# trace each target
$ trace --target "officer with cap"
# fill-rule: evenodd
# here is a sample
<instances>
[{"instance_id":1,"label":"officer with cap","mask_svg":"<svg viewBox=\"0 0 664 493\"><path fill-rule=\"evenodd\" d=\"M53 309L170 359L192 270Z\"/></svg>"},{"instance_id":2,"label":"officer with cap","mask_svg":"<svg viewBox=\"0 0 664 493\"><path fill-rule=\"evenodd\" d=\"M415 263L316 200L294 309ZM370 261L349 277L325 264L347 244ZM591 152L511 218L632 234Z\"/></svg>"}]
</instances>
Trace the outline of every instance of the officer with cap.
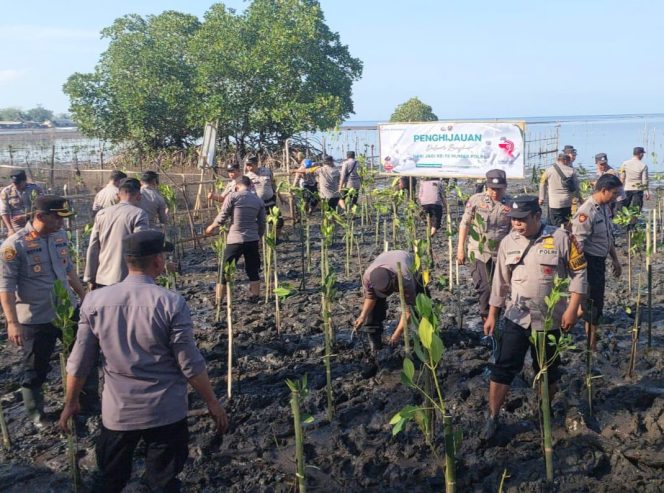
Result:
<instances>
[{"instance_id":1,"label":"officer with cap","mask_svg":"<svg viewBox=\"0 0 664 493\"><path fill-rule=\"evenodd\" d=\"M127 235L117 249L123 251L130 273L122 282L87 295L82 305L77 339L67 363L67 379L65 403L59 422L61 429L66 430L68 419L79 412L79 395L88 372L101 350L104 375L102 406L102 424L96 450L99 474L91 491L120 493L130 478L134 451L140 439L146 444L145 469L142 481L150 491L170 492L181 491L177 475L182 471L188 456L188 383L196 390L205 403L219 433L225 432L228 426L228 417L214 394L206 369L205 362L195 343L190 312L185 300L181 295L156 285L155 280L164 270L166 261L163 252L172 250L172 245L165 243L163 233L152 230Z\"/></svg>"},{"instance_id":2,"label":"officer with cap","mask_svg":"<svg viewBox=\"0 0 664 493\"><path fill-rule=\"evenodd\" d=\"M416 295L425 292L421 278L412 272L414 263L413 255L403 250L395 250L382 253L373 261L365 271L362 278L364 297L363 305L360 314L354 323L354 331L362 327L368 332L370 347L373 353L379 350L382 346L383 323L387 314L387 303L386 298L399 291L397 272L397 265L400 264L403 278L404 292L406 304L410 307L415 305ZM398 325L390 339L390 344L397 344L404 330L404 321L400 316ZM407 307L406 321L410 315L410 309Z\"/></svg>"},{"instance_id":3,"label":"officer with cap","mask_svg":"<svg viewBox=\"0 0 664 493\"><path fill-rule=\"evenodd\" d=\"M570 166L572 166L572 168L577 157L577 151L574 147L573 145L565 145L563 149L563 153L569 156L570 160Z\"/></svg>"},{"instance_id":4,"label":"officer with cap","mask_svg":"<svg viewBox=\"0 0 664 493\"><path fill-rule=\"evenodd\" d=\"M153 229L163 228L168 224L169 220L166 201L162 195L158 192L159 180L159 175L154 171L145 171L141 177L141 199L138 206L146 212L148 216L150 227Z\"/></svg>"},{"instance_id":5,"label":"officer with cap","mask_svg":"<svg viewBox=\"0 0 664 493\"><path fill-rule=\"evenodd\" d=\"M585 318L588 323L586 327L589 339L589 345L592 350L596 349L598 326L602 314L604 302L606 259L609 255L612 260L612 268L616 278L621 275L622 270L615 247L611 219L610 204L614 203L620 191L622 184L617 176L606 173L596 181L594 192L591 197L584 202L572 220L572 231L583 251L587 264L587 275L589 287L588 297L586 301Z\"/></svg>"},{"instance_id":6,"label":"officer with cap","mask_svg":"<svg viewBox=\"0 0 664 493\"><path fill-rule=\"evenodd\" d=\"M278 216L277 223L277 238L279 238L284 222L277 204L277 188L273 173L270 168L263 166L259 166L258 159L256 156L247 156L245 159L245 176L249 177L253 185L253 189L257 196L263 200L265 206L266 214L270 214L273 208L277 207Z\"/></svg>"},{"instance_id":7,"label":"officer with cap","mask_svg":"<svg viewBox=\"0 0 664 493\"><path fill-rule=\"evenodd\" d=\"M25 226L32 207L33 199L44 193L38 185L32 183L28 183L26 174L24 170L15 170L10 173L12 183L0 191L0 214L4 223L8 230L8 236L12 235Z\"/></svg>"},{"instance_id":8,"label":"officer with cap","mask_svg":"<svg viewBox=\"0 0 664 493\"><path fill-rule=\"evenodd\" d=\"M41 195L35 200L32 218L26 225L5 241L0 248L0 299L7 323L8 340L23 348L21 389L26 412L35 425L41 428L44 424L44 405L42 387L50 369L49 363L57 339L61 337L61 332L53 323L55 317L53 288L58 279L66 287L73 305L77 305L73 292L83 301L85 292L75 272L69 254L69 242L66 233L62 229L64 219L74 214L69 208L66 199L52 195ZM86 390L86 412L94 412L98 406L97 383L96 375L91 375Z\"/></svg>"},{"instance_id":9,"label":"officer with cap","mask_svg":"<svg viewBox=\"0 0 664 493\"><path fill-rule=\"evenodd\" d=\"M212 200L218 202L223 203L226 198L230 194L234 192L237 184L237 180L242 176L240 169L240 166L236 163L230 163L226 165L226 170L228 174L229 181L220 195L213 192L208 192L208 200Z\"/></svg>"},{"instance_id":10,"label":"officer with cap","mask_svg":"<svg viewBox=\"0 0 664 493\"><path fill-rule=\"evenodd\" d=\"M482 434L482 439L489 440L495 433L498 426L498 415L514 378L522 370L526 353L530 347L535 373L540 372L534 346L530 340L531 330L542 331L548 312L545 299L551 292L556 277L563 279L570 277L569 298L562 297L552 311L553 326L548 332L558 340L562 331L567 332L573 327L577 319L577 312L587 290L586 261L574 238L561 228L543 225L541 221L541 209L535 196L521 196L513 199L509 214L512 224L512 230L500 243L492 286L489 315L484 325L485 335L494 335L500 312L504 309L504 324L501 330L496 332L497 349L491 371L489 394L489 416ZM559 377L560 356L554 357L554 348L547 344L547 353L550 396L555 394Z\"/></svg>"},{"instance_id":11,"label":"officer with cap","mask_svg":"<svg viewBox=\"0 0 664 493\"><path fill-rule=\"evenodd\" d=\"M644 192L646 201L650 199L648 169L647 165L642 161L645 154L644 147L634 147L632 159L623 162L620 169L621 180L624 184L625 196L623 203L624 207L629 207L633 205L637 206L640 212L643 206Z\"/></svg>"},{"instance_id":12,"label":"officer with cap","mask_svg":"<svg viewBox=\"0 0 664 493\"><path fill-rule=\"evenodd\" d=\"M619 171L615 169L610 166L608 161L608 157L606 153L599 153L595 155L595 159L597 174L598 178L606 174L613 175L620 179L620 175ZM617 197L615 201L610 204L611 213L612 217L615 211L617 203L621 203L625 198L624 189L621 181L621 186ZM595 186L596 181L593 185Z\"/></svg>"},{"instance_id":13,"label":"officer with cap","mask_svg":"<svg viewBox=\"0 0 664 493\"><path fill-rule=\"evenodd\" d=\"M556 163L552 166L546 169L541 176L539 188L539 204L544 205L546 196L548 199L549 218L552 225L559 226L566 224L572 216L572 210L573 198L580 200L580 190L578 178L576 172L573 168L571 162L570 154L562 152L558 155Z\"/></svg>"},{"instance_id":14,"label":"officer with cap","mask_svg":"<svg viewBox=\"0 0 664 493\"><path fill-rule=\"evenodd\" d=\"M465 246L469 238L468 252L472 277L479 300L480 313L484 321L489 314L489 299L491 288L491 279L495 266L495 260L499 243L508 233L511 227L510 220L507 215L510 210L510 197L506 195L507 181L505 171L498 169L491 169L486 174L486 191L472 195L467 202L459 227L459 240L457 250L457 260L461 265L465 264L467 258ZM468 234L471 230L478 234L476 239Z\"/></svg>"},{"instance_id":15,"label":"officer with cap","mask_svg":"<svg viewBox=\"0 0 664 493\"><path fill-rule=\"evenodd\" d=\"M359 174L359 164L354 151L347 151L346 158L343 163L340 171L339 192L341 196L342 207L349 210L357 203L361 187L361 178Z\"/></svg>"},{"instance_id":16,"label":"officer with cap","mask_svg":"<svg viewBox=\"0 0 664 493\"><path fill-rule=\"evenodd\" d=\"M108 286L119 282L127 276L127 267L123 259L122 244L123 238L132 233L149 229L149 220L146 212L138 206L141 199L140 182L134 178L127 178L120 185L118 194L120 202L113 206L103 209L96 215L87 252L84 279L88 284L90 290L100 287Z\"/></svg>"},{"instance_id":17,"label":"officer with cap","mask_svg":"<svg viewBox=\"0 0 664 493\"><path fill-rule=\"evenodd\" d=\"M92 211L93 217L100 210L111 206L117 204L119 200L118 195L120 182L128 177L125 173L119 170L112 170L109 181L105 187L97 193L93 202Z\"/></svg>"}]
</instances>

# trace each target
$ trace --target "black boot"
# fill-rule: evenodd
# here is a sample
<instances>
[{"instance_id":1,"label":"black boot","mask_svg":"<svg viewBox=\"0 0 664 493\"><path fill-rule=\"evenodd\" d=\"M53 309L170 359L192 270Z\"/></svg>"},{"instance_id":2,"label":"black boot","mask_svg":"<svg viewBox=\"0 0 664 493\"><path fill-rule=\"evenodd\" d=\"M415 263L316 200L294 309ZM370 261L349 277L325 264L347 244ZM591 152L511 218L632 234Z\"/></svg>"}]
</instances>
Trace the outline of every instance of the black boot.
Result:
<instances>
[{"instance_id":1,"label":"black boot","mask_svg":"<svg viewBox=\"0 0 664 493\"><path fill-rule=\"evenodd\" d=\"M36 388L22 387L21 390L26 413L31 422L38 428L41 429L47 425L44 414L44 402L41 388Z\"/></svg>"}]
</instances>

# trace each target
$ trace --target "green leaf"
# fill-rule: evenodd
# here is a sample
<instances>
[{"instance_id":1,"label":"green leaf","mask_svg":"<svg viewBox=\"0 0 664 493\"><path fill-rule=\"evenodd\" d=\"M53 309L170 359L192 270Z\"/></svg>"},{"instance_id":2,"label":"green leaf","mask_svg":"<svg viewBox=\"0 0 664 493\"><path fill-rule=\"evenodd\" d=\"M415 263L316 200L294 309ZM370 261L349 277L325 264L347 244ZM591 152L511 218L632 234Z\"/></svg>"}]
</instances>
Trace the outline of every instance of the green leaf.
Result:
<instances>
[{"instance_id":1,"label":"green leaf","mask_svg":"<svg viewBox=\"0 0 664 493\"><path fill-rule=\"evenodd\" d=\"M430 351L432 361L435 366L440 362L440 360L444 351L444 347L443 343L441 339L435 332L432 336L432 339Z\"/></svg>"},{"instance_id":2,"label":"green leaf","mask_svg":"<svg viewBox=\"0 0 664 493\"><path fill-rule=\"evenodd\" d=\"M314 422L314 417L310 415L304 415L302 421L303 424L309 424Z\"/></svg>"},{"instance_id":3,"label":"green leaf","mask_svg":"<svg viewBox=\"0 0 664 493\"><path fill-rule=\"evenodd\" d=\"M405 358L403 362L403 372L409 381L412 382L413 377L415 372L414 364L413 363L409 358Z\"/></svg>"},{"instance_id":4,"label":"green leaf","mask_svg":"<svg viewBox=\"0 0 664 493\"><path fill-rule=\"evenodd\" d=\"M418 330L418 334L423 346L430 351L432 342L433 334L433 327L427 318L422 318L419 325Z\"/></svg>"}]
</instances>

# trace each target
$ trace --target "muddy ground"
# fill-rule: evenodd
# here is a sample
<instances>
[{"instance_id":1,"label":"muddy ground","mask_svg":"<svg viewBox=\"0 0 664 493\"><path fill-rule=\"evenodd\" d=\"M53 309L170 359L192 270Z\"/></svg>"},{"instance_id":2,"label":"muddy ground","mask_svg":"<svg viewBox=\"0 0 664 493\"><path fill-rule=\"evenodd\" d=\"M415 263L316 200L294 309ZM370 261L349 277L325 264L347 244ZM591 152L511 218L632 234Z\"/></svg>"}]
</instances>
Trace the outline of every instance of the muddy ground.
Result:
<instances>
[{"instance_id":1,"label":"muddy ground","mask_svg":"<svg viewBox=\"0 0 664 493\"><path fill-rule=\"evenodd\" d=\"M233 426L222 439L214 435L208 418L190 418L190 457L182 477L185 491L295 491L294 436L286 378L296 379L308 374L310 392L302 407L315 418L305 429L306 476L309 491L443 491L442 459L434 457L414 423L393 438L389 419L406 404L418 402L415 394L400 383L403 348L384 348L379 355L379 369L373 378L362 378L366 363L363 337L351 337L351 326L361 304L360 269L354 258L350 277L343 274L343 242L337 237L331 264L338 277L338 297L333 309L336 342L332 367L335 412L333 422L327 422L322 330L318 284L318 230L312 226L313 267L305 288L284 301L282 333L276 333L273 304L249 304L245 274L239 273L233 316L236 364L233 400L227 404ZM458 491L495 492L506 469L505 492L563 491L567 492L664 491L664 266L659 256L654 268L652 348L647 350L645 312L634 379L625 377L635 310L628 315L623 308L630 304L626 281L609 278L605 325L594 365L603 376L593 380L596 390L591 417L586 403L584 337L581 323L572 331L578 348L565 354L561 391L554 401L555 484L545 485L536 392L531 388L532 372L527 361L525 373L515 381L503 413L503 424L496 438L485 444L479 438L487 405L487 383L485 372L492 350L482 342L476 307L468 269L461 266L461 287L454 293L433 285L433 296L445 306L442 331L446 349L440 375L447 406L463 436L457 458ZM13 443L12 450L0 452L0 490L8 492L71 491L65 460L65 440L53 427L39 434L23 416L19 387L20 351L7 345L3 327L0 367L0 396ZM215 323L213 286L216 273L215 256L208 250L187 252L178 288L188 301L194 318L197 338L219 397L226 393L227 323ZM300 247L298 231L286 228L286 240L278 246L280 279L298 288L300 280ZM78 446L84 481L88 481L94 466L94 439L98 424L92 420ZM62 406L62 391L56 354L46 390L47 412L56 419ZM374 244L373 225L355 237L361 244L363 267L383 248ZM434 244L438 263L435 275L446 274L446 244L440 234ZM143 459L139 448L132 482L126 491L141 491L136 479L140 474ZM390 299L388 337L396 323L398 299ZM442 455L442 429L438 424L435 444ZM189 402L192 409L203 406L193 393ZM626 253L624 235L618 238L622 258Z\"/></svg>"}]
</instances>

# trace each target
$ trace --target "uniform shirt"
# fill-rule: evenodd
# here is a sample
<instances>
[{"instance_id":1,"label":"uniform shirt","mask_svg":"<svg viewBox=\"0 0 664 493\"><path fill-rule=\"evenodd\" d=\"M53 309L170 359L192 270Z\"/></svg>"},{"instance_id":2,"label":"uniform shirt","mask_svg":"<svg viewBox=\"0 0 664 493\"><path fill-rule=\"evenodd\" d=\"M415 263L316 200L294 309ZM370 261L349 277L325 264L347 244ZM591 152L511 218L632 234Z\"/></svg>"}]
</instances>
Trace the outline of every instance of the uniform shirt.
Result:
<instances>
[{"instance_id":1,"label":"uniform shirt","mask_svg":"<svg viewBox=\"0 0 664 493\"><path fill-rule=\"evenodd\" d=\"M144 184L141 188L141 199L138 206L147 213L150 227L154 229L157 227L157 219L160 225L164 225L168 223L168 215L166 211L167 206L165 200L159 192L154 188Z\"/></svg>"},{"instance_id":2,"label":"uniform shirt","mask_svg":"<svg viewBox=\"0 0 664 493\"><path fill-rule=\"evenodd\" d=\"M123 256L122 241L125 236L140 231L149 229L149 222L146 211L127 202L121 202L113 206L100 210L96 216L87 252L84 282L93 282L106 286L118 283L126 277L128 272Z\"/></svg>"},{"instance_id":3,"label":"uniform shirt","mask_svg":"<svg viewBox=\"0 0 664 493\"><path fill-rule=\"evenodd\" d=\"M221 199L223 200L230 194L235 192L235 189L237 184L236 180L230 180L227 184L223 190L221 194Z\"/></svg>"},{"instance_id":4,"label":"uniform shirt","mask_svg":"<svg viewBox=\"0 0 664 493\"><path fill-rule=\"evenodd\" d=\"M246 172L245 176L249 177L254 186L257 196L258 194L258 188L262 185L265 191L265 197L261 197L265 204L266 205L270 205L275 203L274 177L271 169L264 167L260 167L254 172Z\"/></svg>"},{"instance_id":5,"label":"uniform shirt","mask_svg":"<svg viewBox=\"0 0 664 493\"><path fill-rule=\"evenodd\" d=\"M220 226L230 220L230 226L227 237L227 244L236 244L257 241L261 238L265 231L265 224L266 216L265 207L263 201L251 191L247 190L231 193L224 202L222 209L218 216L215 218L214 223Z\"/></svg>"},{"instance_id":6,"label":"uniform shirt","mask_svg":"<svg viewBox=\"0 0 664 493\"><path fill-rule=\"evenodd\" d=\"M43 192L38 185L31 183L26 183L24 191L19 191L15 184L12 183L0 191L0 215L9 215L11 223L15 231L25 226L27 221L26 214L31 213L33 194L42 196Z\"/></svg>"},{"instance_id":7,"label":"uniform shirt","mask_svg":"<svg viewBox=\"0 0 664 493\"><path fill-rule=\"evenodd\" d=\"M205 370L205 362L195 344L190 313L184 298L180 295L156 285L153 279L147 276L131 274L121 283L94 291L86 296L81 308L76 340L67 364L67 373L80 378L86 376L97 359L97 350L101 349L104 380L102 399L102 422L107 429L121 431L153 428L174 423L185 418L187 413L187 380L198 375Z\"/></svg>"},{"instance_id":8,"label":"uniform shirt","mask_svg":"<svg viewBox=\"0 0 664 493\"><path fill-rule=\"evenodd\" d=\"M347 159L342 163L341 172L340 171L341 177L340 179L342 187L351 188L359 190L361 185L361 179L358 172L359 168L359 163L354 159Z\"/></svg>"},{"instance_id":9,"label":"uniform shirt","mask_svg":"<svg viewBox=\"0 0 664 493\"><path fill-rule=\"evenodd\" d=\"M582 250L589 255L600 257L606 257L609 253L610 248L614 243L612 228L610 222L611 214L609 204L600 205L591 195L582 205L572 219L572 231Z\"/></svg>"},{"instance_id":10,"label":"uniform shirt","mask_svg":"<svg viewBox=\"0 0 664 493\"><path fill-rule=\"evenodd\" d=\"M597 173L598 178L605 174L607 174L615 176L622 180L619 171L609 166L607 166L607 170L603 172L599 171ZM616 197L616 201L620 201L625 199L624 186L619 187L619 194L617 198Z\"/></svg>"},{"instance_id":11,"label":"uniform shirt","mask_svg":"<svg viewBox=\"0 0 664 493\"><path fill-rule=\"evenodd\" d=\"M543 201L548 194L548 206L551 208L560 208L571 207L573 197L578 195L578 192L570 192L564 185L561 178L555 168L552 166L545 170L540 179L539 194L539 199ZM559 164L558 165L564 176L573 178L576 185L576 190L579 190L578 178L574 169L570 166Z\"/></svg>"},{"instance_id":12,"label":"uniform shirt","mask_svg":"<svg viewBox=\"0 0 664 493\"><path fill-rule=\"evenodd\" d=\"M620 174L626 191L639 191L648 189L648 169L647 165L635 157L626 161L621 165Z\"/></svg>"},{"instance_id":13,"label":"uniform shirt","mask_svg":"<svg viewBox=\"0 0 664 493\"><path fill-rule=\"evenodd\" d=\"M438 180L432 180L430 181L421 181L419 185L418 198L420 205L442 205L446 202L444 196L445 190L444 185Z\"/></svg>"},{"instance_id":14,"label":"uniform shirt","mask_svg":"<svg viewBox=\"0 0 664 493\"><path fill-rule=\"evenodd\" d=\"M499 242L509 233L511 226L511 221L507 214L510 210L508 203L512 199L508 196L504 196L500 201L493 201L485 191L471 196L467 202L461 221L461 225L470 228L473 223L476 214L482 218L481 226L475 220L474 229L482 228L478 232L480 236L484 235L486 239L484 243L482 254L479 250L479 241L468 235L468 253L474 252L475 259L485 262L497 255Z\"/></svg>"},{"instance_id":15,"label":"uniform shirt","mask_svg":"<svg viewBox=\"0 0 664 493\"><path fill-rule=\"evenodd\" d=\"M543 226L535 239L531 240L513 231L500 242L489 304L493 306L503 308L506 318L526 329L531 327L536 330L543 330L544 321L547 315L547 308L543 298L549 295L552 289L554 277L564 278L571 277L569 292L585 294L587 290L586 263L582 252L578 246L575 239L562 229L551 226ZM566 308L566 299L562 298L554 308L552 315L553 321L552 329L559 329L562 316Z\"/></svg>"},{"instance_id":16,"label":"uniform shirt","mask_svg":"<svg viewBox=\"0 0 664 493\"><path fill-rule=\"evenodd\" d=\"M119 193L119 188L112 183L109 183L97 193L94 200L92 209L93 213L95 213L102 209L113 206L119 202L118 191Z\"/></svg>"},{"instance_id":17,"label":"uniform shirt","mask_svg":"<svg viewBox=\"0 0 664 493\"><path fill-rule=\"evenodd\" d=\"M397 276L397 264L400 262L403 281L405 300L407 304L414 305L416 298L416 282L411 270L414 264L413 256L408 252L401 250L392 250L380 254L366 269L362 278L363 289L365 298L373 300L377 299L375 292L370 283L370 273L377 268L385 268L394 274L394 293L399 291Z\"/></svg>"},{"instance_id":18,"label":"uniform shirt","mask_svg":"<svg viewBox=\"0 0 664 493\"><path fill-rule=\"evenodd\" d=\"M315 174L318 179L318 187L320 196L325 199L339 198L339 192L340 170L334 166L325 165L315 170Z\"/></svg>"},{"instance_id":19,"label":"uniform shirt","mask_svg":"<svg viewBox=\"0 0 664 493\"><path fill-rule=\"evenodd\" d=\"M66 233L62 230L45 237L39 236L29 221L26 226L4 241L0 249L0 292L15 293L18 322L24 324L39 324L52 322L55 318L53 286L56 280L61 280L68 290L73 305L77 304L69 285L67 275L73 268L69 254L69 243Z\"/></svg>"}]
</instances>

